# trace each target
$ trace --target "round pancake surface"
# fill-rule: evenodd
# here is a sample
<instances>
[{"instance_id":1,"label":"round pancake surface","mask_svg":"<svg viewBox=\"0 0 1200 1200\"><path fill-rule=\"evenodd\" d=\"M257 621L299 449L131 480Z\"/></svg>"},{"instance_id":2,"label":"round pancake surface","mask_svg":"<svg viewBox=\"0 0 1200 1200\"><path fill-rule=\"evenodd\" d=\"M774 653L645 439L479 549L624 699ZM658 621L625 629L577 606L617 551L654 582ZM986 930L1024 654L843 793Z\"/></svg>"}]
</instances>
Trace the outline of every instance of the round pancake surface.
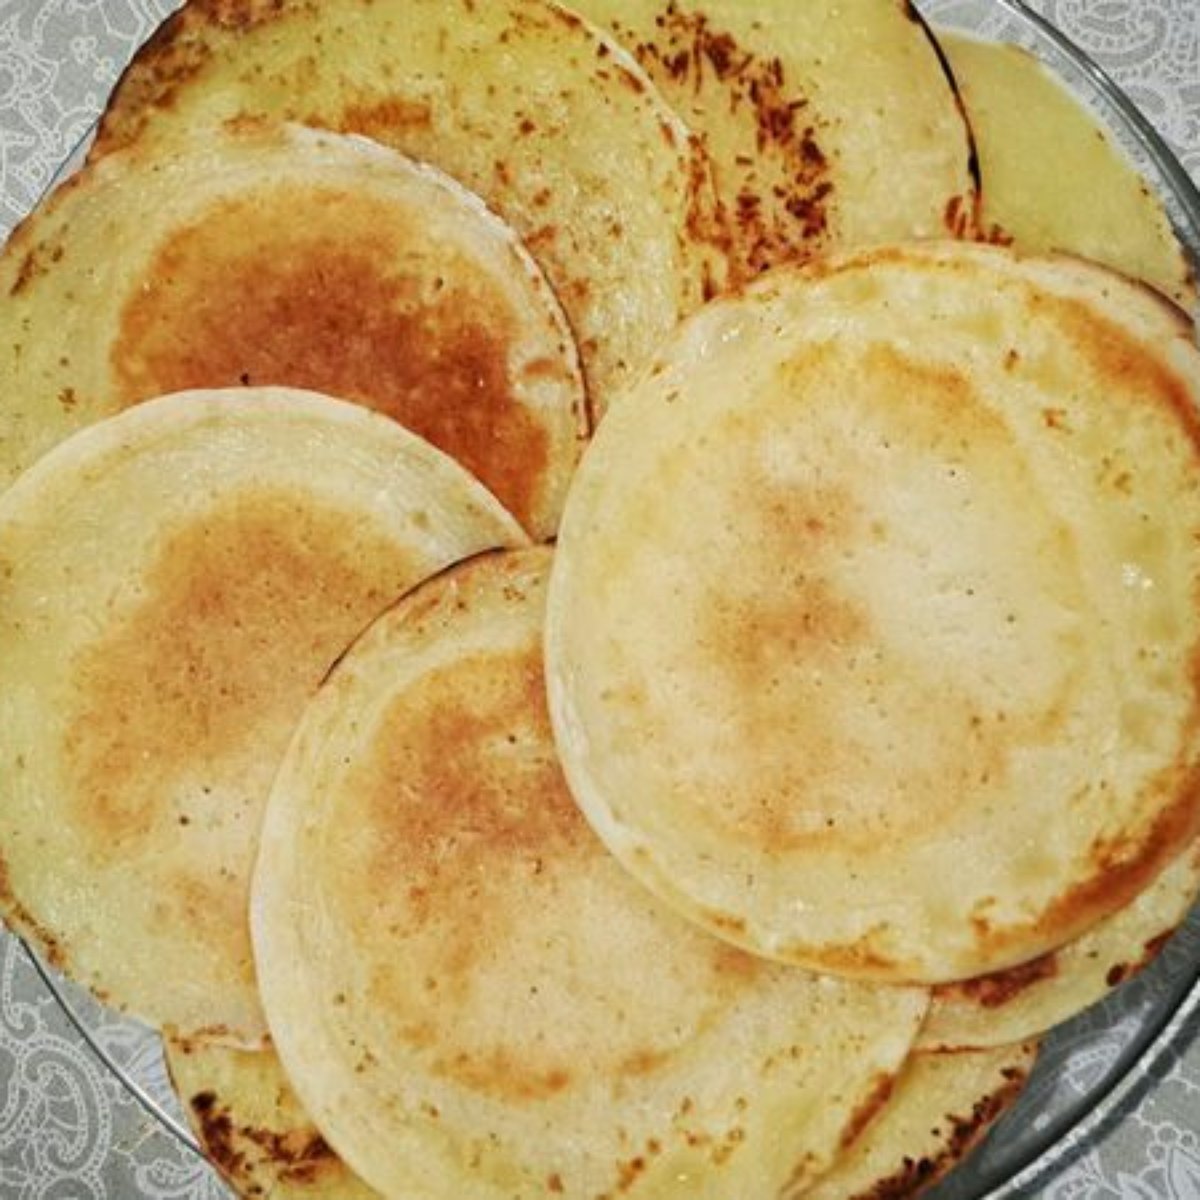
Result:
<instances>
[{"instance_id":1,"label":"round pancake surface","mask_svg":"<svg viewBox=\"0 0 1200 1200\"><path fill-rule=\"evenodd\" d=\"M912 7L901 0L759 0L576 0L575 8L615 33L703 142L710 157L735 277L747 278L768 267L839 247L959 233L968 227L975 203L970 141L957 98L932 41Z\"/></svg>"},{"instance_id":2,"label":"round pancake surface","mask_svg":"<svg viewBox=\"0 0 1200 1200\"><path fill-rule=\"evenodd\" d=\"M945 981L1010 966L1052 949L1127 901L1187 844L1197 825L1200 472L1194 403L1200 394L1200 360L1185 316L1146 288L1076 260L1024 258L1001 248L949 243L882 248L784 271L690 319L608 419L576 474L558 545L547 616L547 668L555 735L574 796L612 851L651 888L704 926L758 952L833 972L885 980Z\"/></svg>"},{"instance_id":3,"label":"round pancake surface","mask_svg":"<svg viewBox=\"0 0 1200 1200\"><path fill-rule=\"evenodd\" d=\"M252 924L256 960L275 1047L305 1107L338 1153L370 1184L388 1195L456 1198L611 1195L713 1197L778 1195L789 1180L797 1189L830 1162L856 1113L898 1070L925 1009L925 990L846 983L757 959L693 929L631 880L588 829L561 781L545 708L540 642L549 550L483 555L432 580L383 617L340 664L304 716L271 795L253 887Z\"/></svg>"},{"instance_id":4,"label":"round pancake surface","mask_svg":"<svg viewBox=\"0 0 1200 1200\"><path fill-rule=\"evenodd\" d=\"M72 436L40 461L0 499L0 902L6 920L110 1004L180 1033L254 1044L265 1031L253 973L248 923L249 878L262 806L298 713L349 641L400 593L456 559L490 546L524 541L514 521L464 469L391 421L345 402L284 389L178 394L139 406Z\"/></svg>"},{"instance_id":5,"label":"round pancake surface","mask_svg":"<svg viewBox=\"0 0 1200 1200\"><path fill-rule=\"evenodd\" d=\"M368 0L190 0L140 51L119 83L100 126L94 155L130 143L172 142L191 128L248 116L287 120L367 136L441 168L478 194L520 233L556 290L575 330L595 411L601 413L614 386L642 364L680 315L700 303L714 257L693 226L710 193L705 160L691 136L629 54L583 19L547 0L393 0L387 4Z\"/></svg>"},{"instance_id":6,"label":"round pancake surface","mask_svg":"<svg viewBox=\"0 0 1200 1200\"><path fill-rule=\"evenodd\" d=\"M0 389L7 399L0 435L0 488L70 431L149 397L195 388L284 385L332 394L384 412L457 459L487 485L536 538L552 535L587 426L583 383L571 332L548 284L514 233L453 179L358 137L248 122L173 146L169 154L127 149L89 165L21 226L0 257Z\"/></svg>"}]
</instances>

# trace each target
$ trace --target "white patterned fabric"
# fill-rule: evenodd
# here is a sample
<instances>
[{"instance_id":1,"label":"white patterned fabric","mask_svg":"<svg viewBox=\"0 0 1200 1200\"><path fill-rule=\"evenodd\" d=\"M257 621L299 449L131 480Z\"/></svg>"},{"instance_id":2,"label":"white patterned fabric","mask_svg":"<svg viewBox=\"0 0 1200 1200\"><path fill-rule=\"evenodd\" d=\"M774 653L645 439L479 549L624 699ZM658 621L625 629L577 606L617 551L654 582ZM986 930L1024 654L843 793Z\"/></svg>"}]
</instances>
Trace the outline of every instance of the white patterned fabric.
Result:
<instances>
[{"instance_id":1,"label":"white patterned fabric","mask_svg":"<svg viewBox=\"0 0 1200 1200\"><path fill-rule=\"evenodd\" d=\"M20 944L0 931L0 1200L220 1200L229 1194L187 1142L181 1114L170 1093L157 1041L148 1031L113 1017L77 990L58 984L87 1036L82 1035ZM1080 1200L1200 1200L1200 988L1179 1006L1175 1002L1200 965L1199 914L1166 950L1161 965L1055 1037L1034 1083L1007 1131L984 1150L981 1166L1012 1164L1014 1144L1033 1147L1065 1112L1083 1118L1001 1194ZM126 60L173 6L168 0L0 0L0 237L5 236L61 171L91 126ZM1034 6L1106 68L1169 143L1192 177L1200 181L1200 0L1038 0ZM997 34L1011 32L1013 19L1000 0L918 0L921 11L935 20ZM1135 1054L1150 1021L1172 1010L1177 1015L1151 1055ZM1092 1104L1098 1089L1108 1097Z\"/></svg>"}]
</instances>

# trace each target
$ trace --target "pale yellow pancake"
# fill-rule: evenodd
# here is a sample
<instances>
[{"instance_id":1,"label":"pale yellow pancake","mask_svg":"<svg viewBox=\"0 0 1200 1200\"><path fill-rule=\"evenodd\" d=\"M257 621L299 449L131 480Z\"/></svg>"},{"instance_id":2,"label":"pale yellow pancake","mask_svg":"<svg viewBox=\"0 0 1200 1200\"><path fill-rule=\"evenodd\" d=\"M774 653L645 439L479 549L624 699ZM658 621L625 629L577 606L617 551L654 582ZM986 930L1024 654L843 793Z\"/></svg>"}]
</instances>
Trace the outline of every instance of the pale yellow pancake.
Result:
<instances>
[{"instance_id":1,"label":"pale yellow pancake","mask_svg":"<svg viewBox=\"0 0 1200 1200\"><path fill-rule=\"evenodd\" d=\"M540 645L548 549L479 557L432 580L383 617L338 666L302 719L272 791L253 885L252 928L263 998L276 1048L302 1102L326 1138L362 1178L389 1197L471 1200L544 1196L757 1197L799 1188L829 1164L860 1112L899 1070L925 1009L926 991L846 983L758 959L690 927L631 880L587 826L564 787L546 715Z\"/></svg>"},{"instance_id":2,"label":"pale yellow pancake","mask_svg":"<svg viewBox=\"0 0 1200 1200\"><path fill-rule=\"evenodd\" d=\"M980 225L992 239L1009 239L1028 251L1064 251L1090 258L1154 285L1189 310L1196 308L1196 289L1192 269L1160 199L1099 122L1041 62L1020 47L985 42L947 31L938 31L938 41L948 57L974 134L982 178Z\"/></svg>"},{"instance_id":3,"label":"pale yellow pancake","mask_svg":"<svg viewBox=\"0 0 1200 1200\"><path fill-rule=\"evenodd\" d=\"M489 546L524 542L517 524L463 468L390 420L349 403L280 388L166 396L97 423L59 444L0 498L0 815L0 910L9 924L112 1006L182 1034L254 1045L265 1031L252 966L248 921L249 879L262 807L294 722L330 667L360 630L404 591L453 561Z\"/></svg>"},{"instance_id":4,"label":"pale yellow pancake","mask_svg":"<svg viewBox=\"0 0 1200 1200\"><path fill-rule=\"evenodd\" d=\"M193 388L289 385L349 398L393 417L475 472L537 538L552 535L587 426L583 383L571 332L550 287L514 233L460 185L433 169L362 139L305 129L246 123L237 129L220 129L156 155L128 148L88 166L19 228L0 257L0 395L0 488L70 431L149 397Z\"/></svg>"},{"instance_id":5,"label":"pale yellow pancake","mask_svg":"<svg viewBox=\"0 0 1200 1200\"><path fill-rule=\"evenodd\" d=\"M1004 248L949 241L879 249L785 270L688 321L601 427L576 474L558 543L547 615L547 665L555 735L573 794L610 849L648 886L704 927L765 955L855 977L942 982L1012 966L1057 947L1127 902L1188 844L1200 824L1200 469L1200 359L1187 317L1149 289L1082 261L1024 257Z\"/></svg>"},{"instance_id":6,"label":"pale yellow pancake","mask_svg":"<svg viewBox=\"0 0 1200 1200\"><path fill-rule=\"evenodd\" d=\"M321 0L191 0L139 51L114 92L99 129L94 156L124 145L170 144L190 128L247 116L268 117L366 135L446 171L479 195L520 233L557 291L577 336L595 410L602 412L614 387L640 366L681 314L697 306L714 271L721 270L699 228L711 195L705 160L693 138L630 55L579 16L547 0Z\"/></svg>"}]
</instances>

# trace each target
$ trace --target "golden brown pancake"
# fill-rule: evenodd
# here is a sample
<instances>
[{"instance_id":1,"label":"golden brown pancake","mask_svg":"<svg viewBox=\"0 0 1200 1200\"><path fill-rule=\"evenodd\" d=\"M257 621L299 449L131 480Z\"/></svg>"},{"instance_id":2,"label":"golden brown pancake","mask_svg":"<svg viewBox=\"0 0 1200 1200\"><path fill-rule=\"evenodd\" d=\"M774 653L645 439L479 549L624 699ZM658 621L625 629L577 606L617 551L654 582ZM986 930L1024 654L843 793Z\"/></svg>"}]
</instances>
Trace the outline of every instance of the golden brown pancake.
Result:
<instances>
[{"instance_id":1,"label":"golden brown pancake","mask_svg":"<svg viewBox=\"0 0 1200 1200\"><path fill-rule=\"evenodd\" d=\"M545 708L540 646L548 549L483 555L432 580L383 617L338 666L305 714L274 785L253 884L252 929L260 982L275 1046L301 1100L328 1141L364 1179L387 1196L507 1199L544 1196L762 1197L799 1187L828 1165L856 1115L898 1070L926 1005L924 989L881 989L829 979L758 959L693 929L630 879L590 830L564 788Z\"/></svg>"},{"instance_id":2,"label":"golden brown pancake","mask_svg":"<svg viewBox=\"0 0 1200 1200\"><path fill-rule=\"evenodd\" d=\"M388 4L364 0L190 0L138 53L118 85L101 124L94 154L128 144L171 143L191 127L258 115L366 135L446 171L482 197L520 233L552 282L576 332L596 413L602 412L614 387L641 364L680 315L701 302L706 278L716 266L694 227L709 191L705 162L690 135L630 55L579 16L546 0L392 0Z\"/></svg>"},{"instance_id":3,"label":"golden brown pancake","mask_svg":"<svg viewBox=\"0 0 1200 1200\"><path fill-rule=\"evenodd\" d=\"M1026 251L1063 251L1089 258L1152 284L1181 305L1194 310L1197 295L1191 268L1162 203L1093 115L1035 57L1021 47L983 42L950 32L938 32L938 39L951 64L974 134L982 176L980 225L987 237L1013 241Z\"/></svg>"},{"instance_id":4,"label":"golden brown pancake","mask_svg":"<svg viewBox=\"0 0 1200 1200\"><path fill-rule=\"evenodd\" d=\"M952 1049L997 1046L1036 1036L1073 1017L1151 964L1200 896L1200 844L1193 844L1127 905L1060 948L1011 969L933 988L933 1003L918 1040L920 1047Z\"/></svg>"},{"instance_id":5,"label":"golden brown pancake","mask_svg":"<svg viewBox=\"0 0 1200 1200\"><path fill-rule=\"evenodd\" d=\"M579 11L615 33L703 142L710 158L735 277L749 277L770 266L839 247L967 232L976 203L970 140L954 90L929 35L912 6L899 0L758 0L574 0Z\"/></svg>"},{"instance_id":6,"label":"golden brown pancake","mask_svg":"<svg viewBox=\"0 0 1200 1200\"><path fill-rule=\"evenodd\" d=\"M360 1181L330 1148L301 1107L272 1049L244 1050L179 1039L168 1039L164 1045L170 1077L204 1153L241 1197L277 1200L374 1200L379 1194Z\"/></svg>"},{"instance_id":7,"label":"golden brown pancake","mask_svg":"<svg viewBox=\"0 0 1200 1200\"><path fill-rule=\"evenodd\" d=\"M1200 824L1200 430L1200 359L1187 317L1149 289L1079 260L1025 257L1004 248L950 242L882 248L786 270L687 321L602 427L575 476L558 544L547 616L547 664L555 735L573 793L606 844L645 884L704 927L765 955L853 977L944 982L1022 963L1066 942L1131 899L1191 840Z\"/></svg>"},{"instance_id":8,"label":"golden brown pancake","mask_svg":"<svg viewBox=\"0 0 1200 1200\"><path fill-rule=\"evenodd\" d=\"M516 524L485 489L457 464L393 422L352 404L281 388L179 394L142 405L83 430L51 451L0 499L0 762L0 906L8 923L111 1005L182 1034L254 1045L265 1031L253 974L247 915L249 878L262 806L296 718L330 667L360 630L402 592L456 559L490 546L524 541Z\"/></svg>"},{"instance_id":9,"label":"golden brown pancake","mask_svg":"<svg viewBox=\"0 0 1200 1200\"><path fill-rule=\"evenodd\" d=\"M361 139L310 130L248 123L173 147L168 155L126 149L88 166L19 229L0 257L0 388L6 399L0 434L0 487L70 431L152 396L194 388L288 385L348 398L394 418L454 457L485 482L536 538L552 535L587 426L583 385L571 333L549 286L515 235L476 198L439 172Z\"/></svg>"},{"instance_id":10,"label":"golden brown pancake","mask_svg":"<svg viewBox=\"0 0 1200 1200\"><path fill-rule=\"evenodd\" d=\"M905 1200L925 1192L967 1158L991 1128L1018 1099L1034 1065L1038 1044L1027 1042L991 1050L912 1054L885 1102L831 1170L803 1195L808 1200Z\"/></svg>"}]
</instances>

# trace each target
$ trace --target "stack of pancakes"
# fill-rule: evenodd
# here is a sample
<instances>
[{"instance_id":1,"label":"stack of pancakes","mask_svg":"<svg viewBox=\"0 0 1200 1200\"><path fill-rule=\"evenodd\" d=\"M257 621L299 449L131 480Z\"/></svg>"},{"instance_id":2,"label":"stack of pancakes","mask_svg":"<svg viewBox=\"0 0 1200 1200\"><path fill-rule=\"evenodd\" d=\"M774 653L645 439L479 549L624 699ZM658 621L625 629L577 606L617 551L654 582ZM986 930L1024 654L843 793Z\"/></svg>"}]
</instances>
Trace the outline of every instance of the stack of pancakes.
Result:
<instances>
[{"instance_id":1,"label":"stack of pancakes","mask_svg":"<svg viewBox=\"0 0 1200 1200\"><path fill-rule=\"evenodd\" d=\"M1006 50L933 35L902 2L582 0L575 11L541 0L190 0L139 53L114 93L87 163L18 227L0 262L0 901L7 923L104 1001L161 1029L172 1074L203 1147L242 1194L307 1197L845 1197L916 1194L954 1166L1020 1093L1042 1035L1145 965L1186 912L1200 884L1200 381L1188 263L1147 190L1036 63ZM1056 142L1088 156L1081 190L1125 198L1093 219L1059 175L1013 168ZM1005 123L1013 86L1046 120Z\"/></svg>"}]
</instances>

